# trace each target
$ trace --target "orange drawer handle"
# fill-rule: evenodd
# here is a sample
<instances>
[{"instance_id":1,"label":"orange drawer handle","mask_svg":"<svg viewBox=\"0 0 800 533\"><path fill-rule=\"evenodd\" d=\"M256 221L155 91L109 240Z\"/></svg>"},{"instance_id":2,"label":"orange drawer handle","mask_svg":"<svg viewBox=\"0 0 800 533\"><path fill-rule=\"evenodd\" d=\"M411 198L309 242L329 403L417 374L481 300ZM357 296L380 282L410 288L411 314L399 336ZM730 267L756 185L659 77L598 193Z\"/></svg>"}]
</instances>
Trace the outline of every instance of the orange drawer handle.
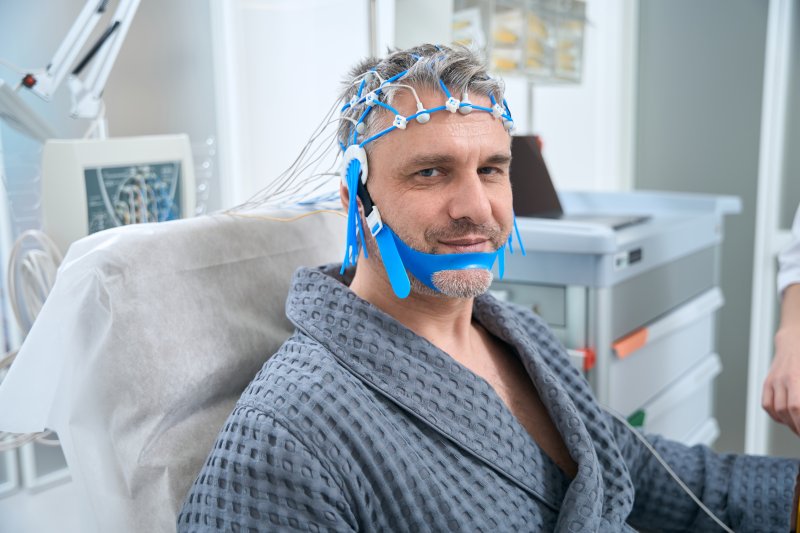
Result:
<instances>
[{"instance_id":1,"label":"orange drawer handle","mask_svg":"<svg viewBox=\"0 0 800 533\"><path fill-rule=\"evenodd\" d=\"M619 358L623 359L627 357L637 350L643 347L646 343L648 339L648 332L647 328L642 328L620 339L611 345Z\"/></svg>"},{"instance_id":2,"label":"orange drawer handle","mask_svg":"<svg viewBox=\"0 0 800 533\"><path fill-rule=\"evenodd\" d=\"M587 347L585 348L581 348L575 349L576 352L580 352L583 356L582 360L583 362L582 366L585 373L593 369L596 364L596 353L594 349Z\"/></svg>"}]
</instances>

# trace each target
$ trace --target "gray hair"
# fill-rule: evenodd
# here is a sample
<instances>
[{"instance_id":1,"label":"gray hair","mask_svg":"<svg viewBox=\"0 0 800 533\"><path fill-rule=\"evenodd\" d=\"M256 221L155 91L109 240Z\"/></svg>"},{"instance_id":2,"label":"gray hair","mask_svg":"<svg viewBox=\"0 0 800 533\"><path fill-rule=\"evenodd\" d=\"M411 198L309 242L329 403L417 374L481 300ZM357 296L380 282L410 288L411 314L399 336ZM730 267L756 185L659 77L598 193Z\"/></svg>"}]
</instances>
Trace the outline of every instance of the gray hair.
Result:
<instances>
[{"instance_id":1,"label":"gray hair","mask_svg":"<svg viewBox=\"0 0 800 533\"><path fill-rule=\"evenodd\" d=\"M410 49L391 51L384 59L366 58L353 67L344 83L344 89L340 97L342 105L351 102L358 93L361 80L365 79L365 85L361 93L362 97L379 87L382 80L386 80L404 71L409 71L398 83L413 87L417 90L424 89L441 91L439 80L443 82L454 97L460 99L463 93L487 96L493 95L498 102L502 102L505 88L503 82L488 75L486 63L477 52L466 47L457 45L450 47L425 44ZM360 118L366 108L365 102L349 106L341 115L353 120L341 119L336 137L343 146L351 145L355 122ZM365 131L357 136L360 142L379 132L390 124L392 120L386 120L388 111L376 106L364 119ZM395 94L402 87L388 86L382 90L382 102L391 105ZM378 76L366 74L373 70ZM369 151L371 142L364 147Z\"/></svg>"}]
</instances>

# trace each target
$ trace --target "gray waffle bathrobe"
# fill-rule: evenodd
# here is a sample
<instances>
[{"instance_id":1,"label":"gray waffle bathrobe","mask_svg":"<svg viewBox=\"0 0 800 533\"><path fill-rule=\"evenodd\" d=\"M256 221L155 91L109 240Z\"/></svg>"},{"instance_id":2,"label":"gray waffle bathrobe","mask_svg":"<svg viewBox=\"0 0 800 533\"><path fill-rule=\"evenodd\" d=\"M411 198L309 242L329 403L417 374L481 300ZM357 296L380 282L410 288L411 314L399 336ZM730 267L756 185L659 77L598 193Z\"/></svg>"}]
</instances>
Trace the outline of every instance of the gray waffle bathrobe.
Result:
<instances>
[{"instance_id":1,"label":"gray waffle bathrobe","mask_svg":"<svg viewBox=\"0 0 800 533\"><path fill-rule=\"evenodd\" d=\"M719 531L629 431L599 408L586 381L573 366L547 326L531 312L484 295L475 300L474 319L512 348L520 358L579 470L574 480L566 477L529 435L488 383L428 342L351 292L333 267L296 271L285 308L297 329L249 385L224 426L178 517L179 531L401 531L416 532L629 531L633 528L672 531ZM718 454L703 446L687 447L656 437L648 438L701 499L736 531L788 531L798 461Z\"/></svg>"}]
</instances>

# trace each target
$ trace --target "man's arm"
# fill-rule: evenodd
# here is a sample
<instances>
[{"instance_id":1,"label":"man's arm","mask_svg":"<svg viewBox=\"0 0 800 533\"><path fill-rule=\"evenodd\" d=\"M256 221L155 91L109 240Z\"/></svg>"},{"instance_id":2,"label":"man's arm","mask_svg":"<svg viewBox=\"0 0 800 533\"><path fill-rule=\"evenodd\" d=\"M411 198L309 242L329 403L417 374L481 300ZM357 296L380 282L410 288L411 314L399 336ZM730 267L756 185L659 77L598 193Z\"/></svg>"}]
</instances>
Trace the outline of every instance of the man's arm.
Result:
<instances>
[{"instance_id":1,"label":"man's arm","mask_svg":"<svg viewBox=\"0 0 800 533\"><path fill-rule=\"evenodd\" d=\"M178 532L217 531L355 531L354 520L339 483L326 467L325 460L303 443L289 427L272 415L251 407L238 405L226 422L202 470L192 486L177 520Z\"/></svg>"},{"instance_id":2,"label":"man's arm","mask_svg":"<svg viewBox=\"0 0 800 533\"><path fill-rule=\"evenodd\" d=\"M781 313L781 321L780 326L775 336L775 355L767 378L764 384L762 396L762 405L772 418L778 422L786 425L793 431L800 436L800 284L792 284L784 292Z\"/></svg>"},{"instance_id":3,"label":"man's arm","mask_svg":"<svg viewBox=\"0 0 800 533\"><path fill-rule=\"evenodd\" d=\"M690 447L653 435L648 435L647 439L675 472L716 516L734 531L789 531L796 511L793 505L800 462L795 460L731 454L718 454L705 446ZM719 531L720 529L675 482L657 460L626 426L609 416L609 421L629 470L635 489L635 502L629 521L632 526L649 530L686 531Z\"/></svg>"}]
</instances>

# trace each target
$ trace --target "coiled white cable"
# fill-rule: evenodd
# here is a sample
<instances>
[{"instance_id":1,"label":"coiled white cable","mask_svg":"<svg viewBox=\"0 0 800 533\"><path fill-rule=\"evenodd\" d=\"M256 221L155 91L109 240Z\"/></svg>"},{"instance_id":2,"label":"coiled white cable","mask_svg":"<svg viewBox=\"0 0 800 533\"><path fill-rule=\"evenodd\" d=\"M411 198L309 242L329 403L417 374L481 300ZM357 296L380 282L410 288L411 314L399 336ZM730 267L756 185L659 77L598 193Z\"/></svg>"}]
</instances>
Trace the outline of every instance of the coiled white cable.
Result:
<instances>
[{"instance_id":1,"label":"coiled white cable","mask_svg":"<svg viewBox=\"0 0 800 533\"><path fill-rule=\"evenodd\" d=\"M603 407L607 412L631 431L650 452L666 471L703 511L725 531L729 533L734 533L732 529L722 522L691 490L679 477L641 433L629 423L625 417L608 407Z\"/></svg>"},{"instance_id":2,"label":"coiled white cable","mask_svg":"<svg viewBox=\"0 0 800 533\"><path fill-rule=\"evenodd\" d=\"M7 274L7 282L10 302L17 322L23 333L27 335L55 281L57 269L63 258L55 243L44 232L37 230L27 230L20 235L11 250ZM22 250L28 241L33 241L38 247ZM22 281L22 288L18 289L18 281Z\"/></svg>"},{"instance_id":3,"label":"coiled white cable","mask_svg":"<svg viewBox=\"0 0 800 533\"><path fill-rule=\"evenodd\" d=\"M55 282L58 267L63 258L55 243L44 233L38 230L29 230L22 233L13 246L10 254L7 275L7 282L9 298L15 318L24 335L28 334L45 301ZM47 439L53 432L47 430L42 432L17 434L0 431L0 452L7 451L21 446L29 442L36 441L46 445L58 445L58 439ZM12 351L0 358L0 371L11 366L18 352ZM33 241L34 247L23 249L29 241ZM23 284L18 288L18 282Z\"/></svg>"}]
</instances>

